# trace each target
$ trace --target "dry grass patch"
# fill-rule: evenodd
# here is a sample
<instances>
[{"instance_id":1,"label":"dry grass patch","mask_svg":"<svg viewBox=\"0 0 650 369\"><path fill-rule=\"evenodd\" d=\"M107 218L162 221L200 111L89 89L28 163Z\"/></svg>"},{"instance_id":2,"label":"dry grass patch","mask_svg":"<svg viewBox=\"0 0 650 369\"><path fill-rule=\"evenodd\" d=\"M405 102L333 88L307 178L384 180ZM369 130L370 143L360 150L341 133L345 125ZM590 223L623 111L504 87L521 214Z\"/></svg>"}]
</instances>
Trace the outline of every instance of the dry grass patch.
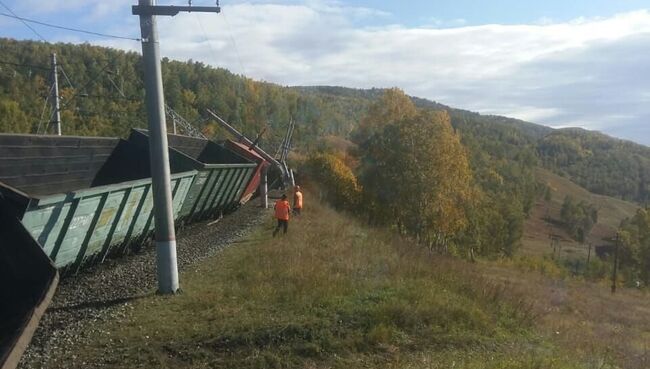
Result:
<instances>
[{"instance_id":1,"label":"dry grass patch","mask_svg":"<svg viewBox=\"0 0 650 369\"><path fill-rule=\"evenodd\" d=\"M620 288L613 296L610 291L610 282L606 281L595 283L542 271L512 266L513 261L483 263L477 268L487 279L506 286L516 294L525 294L527 299L531 304L533 313L538 317L536 324L546 336L550 337L568 352L574 352L585 359L588 368L614 368L645 369L650 368L650 305L650 298L648 291L625 288Z\"/></svg>"},{"instance_id":2,"label":"dry grass patch","mask_svg":"<svg viewBox=\"0 0 650 369\"><path fill-rule=\"evenodd\" d=\"M127 368L150 367L175 368L561 368L583 368L532 331L534 315L531 306L522 296L474 274L470 264L431 255L406 241L365 227L323 206L312 204L301 218L292 220L288 236L271 239L272 221L254 236L182 276L183 295L173 297L154 297L135 302L125 321L103 323L99 330L106 332L77 347L85 367L102 365Z\"/></svg>"}]
</instances>

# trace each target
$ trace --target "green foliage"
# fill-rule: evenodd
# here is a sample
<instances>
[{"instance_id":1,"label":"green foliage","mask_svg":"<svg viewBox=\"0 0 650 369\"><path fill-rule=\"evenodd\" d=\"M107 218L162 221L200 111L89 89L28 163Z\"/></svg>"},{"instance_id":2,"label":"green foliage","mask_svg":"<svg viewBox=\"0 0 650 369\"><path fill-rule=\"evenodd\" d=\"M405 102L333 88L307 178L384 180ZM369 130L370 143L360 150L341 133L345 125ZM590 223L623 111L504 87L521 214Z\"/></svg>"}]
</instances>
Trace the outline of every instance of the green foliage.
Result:
<instances>
[{"instance_id":1,"label":"green foliage","mask_svg":"<svg viewBox=\"0 0 650 369\"><path fill-rule=\"evenodd\" d=\"M641 203L645 202L649 199L650 191L650 148L627 141L615 139L599 133L578 129L563 129L552 132L538 143L538 152L543 165L560 174L567 176L572 180L592 192L620 198Z\"/></svg>"},{"instance_id":2,"label":"green foliage","mask_svg":"<svg viewBox=\"0 0 650 369\"><path fill-rule=\"evenodd\" d=\"M466 228L465 207L472 199L472 180L465 150L451 126L449 117L446 112L417 111L408 97L399 90L391 89L372 107L360 126L360 140L367 134L359 149L361 165L360 176L366 202L366 209L373 222L396 226L400 232L412 235L431 247L446 245L450 237Z\"/></svg>"},{"instance_id":3,"label":"green foliage","mask_svg":"<svg viewBox=\"0 0 650 369\"><path fill-rule=\"evenodd\" d=\"M360 204L361 193L361 189L354 174L348 166L340 159L335 155L324 153L318 153L310 156L304 164L301 172L308 181L315 182L322 197L329 203L339 209L345 209L354 212L358 212L358 208Z\"/></svg>"},{"instance_id":4,"label":"green foliage","mask_svg":"<svg viewBox=\"0 0 650 369\"><path fill-rule=\"evenodd\" d=\"M553 198L551 186L545 185L544 188L544 200L547 202L551 202Z\"/></svg>"},{"instance_id":5,"label":"green foliage","mask_svg":"<svg viewBox=\"0 0 650 369\"><path fill-rule=\"evenodd\" d=\"M475 203L468 210L468 226L466 230L455 237L456 247L461 251L461 255L470 257L474 254L485 256L493 256L498 255L513 256L518 248L523 234L523 226L525 218L522 208L522 204L515 198L509 198L506 193L489 195L482 192Z\"/></svg>"},{"instance_id":6,"label":"green foliage","mask_svg":"<svg viewBox=\"0 0 650 369\"><path fill-rule=\"evenodd\" d=\"M209 137L223 134L212 120L204 121L206 107L212 109L248 136L256 136L264 126L269 125L262 144L271 151L278 146L292 117L297 123L295 134L298 146L308 146L324 135L347 135L357 123L368 102L355 98L343 99L327 95L313 94L269 83L257 82L220 68L215 68L190 60L185 63L164 58L162 64L166 103L189 121L194 123ZM0 48L4 62L49 67L50 53L55 51L66 74L74 84L73 89L61 73L59 78L62 100L63 133L67 135L126 136L132 127L146 128L141 58L137 53L86 45L58 44L0 39ZM49 93L50 70L1 64L0 69L0 132L33 133L44 133L48 123L48 108L41 120L45 97Z\"/></svg>"},{"instance_id":7,"label":"green foliage","mask_svg":"<svg viewBox=\"0 0 650 369\"><path fill-rule=\"evenodd\" d=\"M593 227L598 221L598 211L594 206L583 201L577 202L570 196L566 196L562 205L560 214L560 218L570 236L578 242L584 242Z\"/></svg>"},{"instance_id":8,"label":"green foliage","mask_svg":"<svg viewBox=\"0 0 650 369\"><path fill-rule=\"evenodd\" d=\"M27 116L20 108L19 104L14 101L2 98L0 101L0 117L4 117L0 123L0 132L28 133L27 127L29 126L29 121Z\"/></svg>"},{"instance_id":9,"label":"green foliage","mask_svg":"<svg viewBox=\"0 0 650 369\"><path fill-rule=\"evenodd\" d=\"M285 87L253 80L191 60L184 62L164 59L162 63L166 102L174 109L198 126L208 137L222 137L224 133L213 120L202 120L206 108L212 109L247 135L254 136L266 125L268 129L261 145L271 152L279 145L291 116L297 123L295 138L297 150L309 151L328 137L355 141L365 153L350 151L343 160L366 185L363 204L376 220L395 218L395 206L381 206L397 189L398 178L388 178L395 173L378 171L370 173L374 159L398 158L387 148L389 130L408 138L415 133L437 140L432 133L398 124L408 120L419 124L424 111L446 111L450 118L454 136L460 138L471 169L473 201L457 207L465 219L450 241L457 246L459 253L512 254L519 244L524 219L533 207L536 198L544 195L544 187L536 182L534 172L536 165L542 165L566 176L592 191L641 202L647 200L650 189L650 148L584 130L557 130L509 118L482 115L448 107L439 103L407 96L397 89L351 89L340 87ZM0 39L3 62L48 66L51 52L56 52L66 73L74 83L74 88L61 78L63 134L103 136L125 136L131 127L147 127L144 107L141 58L138 54L88 45L56 44ZM35 133L39 127L41 134L47 125L48 113L41 119L44 98L49 91L49 70L2 64L0 68L0 132ZM421 213L403 213L397 223L400 229ZM411 173L413 160L401 165ZM378 183L374 186L370 178L377 174ZM362 156L369 160L357 165ZM370 153L368 144L376 147Z\"/></svg>"},{"instance_id":10,"label":"green foliage","mask_svg":"<svg viewBox=\"0 0 650 369\"><path fill-rule=\"evenodd\" d=\"M634 217L623 221L619 230L619 235L621 240L620 261L622 266L627 267L637 272L629 276L636 276L647 285L650 285L650 212L646 209L639 209Z\"/></svg>"}]
</instances>

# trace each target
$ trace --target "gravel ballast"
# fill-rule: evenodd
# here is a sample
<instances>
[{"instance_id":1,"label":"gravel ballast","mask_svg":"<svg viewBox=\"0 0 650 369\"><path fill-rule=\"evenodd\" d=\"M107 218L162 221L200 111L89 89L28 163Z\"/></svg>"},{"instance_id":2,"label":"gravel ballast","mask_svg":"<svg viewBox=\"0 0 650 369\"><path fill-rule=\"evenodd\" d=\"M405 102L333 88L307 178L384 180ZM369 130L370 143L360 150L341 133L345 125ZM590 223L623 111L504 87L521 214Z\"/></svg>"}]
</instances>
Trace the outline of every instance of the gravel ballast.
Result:
<instances>
[{"instance_id":1,"label":"gravel ballast","mask_svg":"<svg viewBox=\"0 0 650 369\"><path fill-rule=\"evenodd\" d=\"M70 348L74 343L87 337L94 332L95 322L123 318L132 300L155 293L157 285L155 263L155 248L149 245L139 253L113 259L107 259L104 263L87 269L74 276L63 278L51 304L41 321L38 329L22 359L19 368L26 369L56 367L65 367L65 363L56 360L75 361L75 355ZM180 272L200 261L214 255L234 242L246 236L263 223L269 213L258 206L258 201L252 201L235 212L224 217L216 223L204 222L191 225L177 232L177 253Z\"/></svg>"}]
</instances>

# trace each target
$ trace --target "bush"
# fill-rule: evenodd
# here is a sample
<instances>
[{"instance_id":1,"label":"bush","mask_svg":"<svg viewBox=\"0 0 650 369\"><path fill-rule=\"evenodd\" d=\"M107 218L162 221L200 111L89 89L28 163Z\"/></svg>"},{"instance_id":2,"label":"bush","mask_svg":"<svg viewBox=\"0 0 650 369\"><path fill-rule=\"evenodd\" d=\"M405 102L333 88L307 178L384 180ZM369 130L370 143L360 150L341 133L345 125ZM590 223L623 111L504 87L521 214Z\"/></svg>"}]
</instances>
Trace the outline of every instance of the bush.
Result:
<instances>
[{"instance_id":1,"label":"bush","mask_svg":"<svg viewBox=\"0 0 650 369\"><path fill-rule=\"evenodd\" d=\"M361 189L353 172L339 157L331 154L318 153L311 156L307 159L301 171L304 177L303 180L309 184L317 183L319 193L320 197L336 208L349 210L356 212L360 203L361 195Z\"/></svg>"}]
</instances>

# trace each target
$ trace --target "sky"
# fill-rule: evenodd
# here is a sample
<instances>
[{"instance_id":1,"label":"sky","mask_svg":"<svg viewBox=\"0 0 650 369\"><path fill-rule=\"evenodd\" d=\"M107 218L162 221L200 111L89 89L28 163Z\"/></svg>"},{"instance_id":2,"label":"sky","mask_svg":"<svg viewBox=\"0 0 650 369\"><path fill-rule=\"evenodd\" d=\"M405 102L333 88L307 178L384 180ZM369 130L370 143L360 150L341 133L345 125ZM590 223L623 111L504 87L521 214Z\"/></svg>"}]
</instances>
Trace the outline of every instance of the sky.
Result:
<instances>
[{"instance_id":1,"label":"sky","mask_svg":"<svg viewBox=\"0 0 650 369\"><path fill-rule=\"evenodd\" d=\"M650 145L650 2L646 0L557 0L535 1L514 0L346 1L324 0L221 0L222 14L182 14L175 17L160 17L158 21L162 54L173 59L199 61L256 79L287 85L337 85L356 88L399 87L407 93L459 108L490 114L504 115L554 127L581 127ZM138 18L130 13L135 0L1 0L19 16L65 26L138 38L139 34ZM98 37L32 25L48 41L83 42L140 52L140 44L135 41ZM0 16L0 36L21 39L39 39L19 21ZM169 0L158 4L186 5L187 1ZM214 5L213 1L194 0L193 5ZM0 5L0 13L9 12Z\"/></svg>"}]
</instances>

